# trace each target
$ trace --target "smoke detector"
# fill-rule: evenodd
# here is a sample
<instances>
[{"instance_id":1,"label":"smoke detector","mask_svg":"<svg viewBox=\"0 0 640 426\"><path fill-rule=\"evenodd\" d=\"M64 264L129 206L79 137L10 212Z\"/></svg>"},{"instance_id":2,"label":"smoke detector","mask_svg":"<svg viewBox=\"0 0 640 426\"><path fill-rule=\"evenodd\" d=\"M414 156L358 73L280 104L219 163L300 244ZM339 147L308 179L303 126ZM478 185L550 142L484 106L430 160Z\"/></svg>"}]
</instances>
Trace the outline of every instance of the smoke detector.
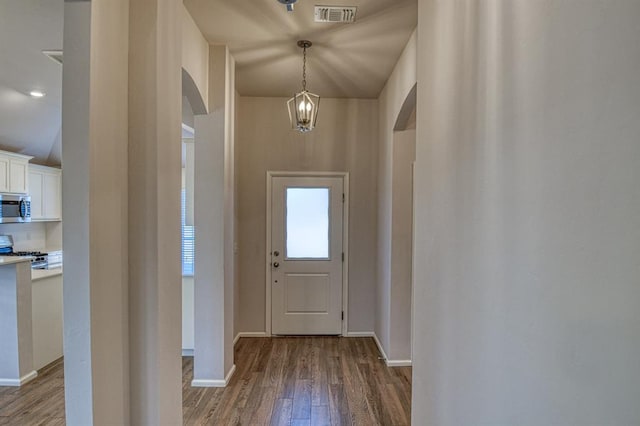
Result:
<instances>
[{"instance_id":1,"label":"smoke detector","mask_svg":"<svg viewBox=\"0 0 640 426\"><path fill-rule=\"evenodd\" d=\"M314 17L315 22L342 23L351 23L355 22L357 7L347 6L315 6Z\"/></svg>"},{"instance_id":2,"label":"smoke detector","mask_svg":"<svg viewBox=\"0 0 640 426\"><path fill-rule=\"evenodd\" d=\"M283 4L284 4L289 12L293 11L294 7L293 5L298 1L296 0L279 0L277 1Z\"/></svg>"}]
</instances>

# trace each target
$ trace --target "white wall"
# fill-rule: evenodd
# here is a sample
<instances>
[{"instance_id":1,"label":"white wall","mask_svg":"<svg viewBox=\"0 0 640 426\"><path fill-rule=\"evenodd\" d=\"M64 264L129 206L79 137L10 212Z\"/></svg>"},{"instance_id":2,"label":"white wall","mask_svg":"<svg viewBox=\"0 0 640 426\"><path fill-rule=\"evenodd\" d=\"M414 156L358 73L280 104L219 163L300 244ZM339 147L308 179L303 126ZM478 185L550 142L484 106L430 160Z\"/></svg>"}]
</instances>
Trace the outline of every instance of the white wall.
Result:
<instances>
[{"instance_id":1,"label":"white wall","mask_svg":"<svg viewBox=\"0 0 640 426\"><path fill-rule=\"evenodd\" d=\"M237 247L238 247L239 235L238 217L239 213L238 202L238 169L235 165L235 148L234 150L234 186L233 190L234 196L234 231L233 244L234 266L234 290L233 294L234 300L234 316L233 327L234 339L240 329L240 265ZM235 144L235 139L239 132L240 122L237 118L239 114L239 104L240 96L237 90L235 90L233 103L234 109L234 146Z\"/></svg>"},{"instance_id":2,"label":"white wall","mask_svg":"<svg viewBox=\"0 0 640 426\"><path fill-rule=\"evenodd\" d=\"M194 288L194 280L192 276L183 276L182 281L182 344L183 354L187 354L194 349Z\"/></svg>"},{"instance_id":3,"label":"white wall","mask_svg":"<svg viewBox=\"0 0 640 426\"><path fill-rule=\"evenodd\" d=\"M182 24L181 28L182 32L182 67L189 75L197 88L200 95L205 106L208 106L209 88L209 44L204 37L186 8L182 4Z\"/></svg>"},{"instance_id":4,"label":"white wall","mask_svg":"<svg viewBox=\"0 0 640 426\"><path fill-rule=\"evenodd\" d=\"M377 129L377 100L322 99L316 128L310 133L302 134L290 128L285 98L259 98L241 97L239 101L238 130L236 149L239 251L240 315L240 332L265 332L266 184L266 171L349 171L350 183L349 283L349 332L373 331L375 314L376 200Z\"/></svg>"},{"instance_id":5,"label":"white wall","mask_svg":"<svg viewBox=\"0 0 640 426\"><path fill-rule=\"evenodd\" d=\"M0 224L0 235L12 235L14 242L14 251L21 251L42 250L49 245L47 245L47 235L45 222L32 222L30 223L18 223Z\"/></svg>"},{"instance_id":6,"label":"white wall","mask_svg":"<svg viewBox=\"0 0 640 426\"><path fill-rule=\"evenodd\" d=\"M225 286L224 292L225 314L224 318L225 336L224 342L225 348L225 368L227 372L234 364L234 353L233 342L236 331L235 324L236 289L235 240L236 236L235 185L235 145L236 137L235 132L236 128L235 119L236 103L235 77L236 65L234 57L226 50L225 71L225 131L224 206L224 225L225 229L224 242L224 264Z\"/></svg>"},{"instance_id":7,"label":"white wall","mask_svg":"<svg viewBox=\"0 0 640 426\"><path fill-rule=\"evenodd\" d=\"M0 235L12 235L14 242L14 251L33 251L60 250L62 247L62 222L31 222L29 223L14 223L0 224Z\"/></svg>"},{"instance_id":8,"label":"white wall","mask_svg":"<svg viewBox=\"0 0 640 426\"><path fill-rule=\"evenodd\" d=\"M63 225L61 220L56 222L45 222L46 240L46 244L44 247L46 251L61 250L63 247L62 241L63 233Z\"/></svg>"},{"instance_id":9,"label":"white wall","mask_svg":"<svg viewBox=\"0 0 640 426\"><path fill-rule=\"evenodd\" d=\"M640 284L640 72L640 2L633 0L458 1L448 2L424 0L419 2L418 131L416 191L416 262L413 423L435 425L640 425Z\"/></svg>"},{"instance_id":10,"label":"white wall","mask_svg":"<svg viewBox=\"0 0 640 426\"><path fill-rule=\"evenodd\" d=\"M396 131L394 135L392 152L393 158L392 183L392 210L390 299L386 301L389 305L389 345L385 351L390 361L411 361L411 320L412 298L412 273L413 193L413 164L415 157L416 133L414 128L409 130Z\"/></svg>"},{"instance_id":11,"label":"white wall","mask_svg":"<svg viewBox=\"0 0 640 426\"><path fill-rule=\"evenodd\" d=\"M410 297L408 304L406 297L394 300L392 294L396 283L392 280L393 224L393 178L394 126L406 99L416 82L416 32L413 33L379 97L379 127L378 196L378 222L377 275L376 298L376 319L375 332L387 356L391 359L410 360L410 336L407 330L402 330L410 325ZM410 287L410 282L397 282L400 287ZM392 345L392 335L401 334L395 337ZM393 321L392 317L396 320L403 318L400 322ZM392 313L392 309L399 312Z\"/></svg>"}]
</instances>

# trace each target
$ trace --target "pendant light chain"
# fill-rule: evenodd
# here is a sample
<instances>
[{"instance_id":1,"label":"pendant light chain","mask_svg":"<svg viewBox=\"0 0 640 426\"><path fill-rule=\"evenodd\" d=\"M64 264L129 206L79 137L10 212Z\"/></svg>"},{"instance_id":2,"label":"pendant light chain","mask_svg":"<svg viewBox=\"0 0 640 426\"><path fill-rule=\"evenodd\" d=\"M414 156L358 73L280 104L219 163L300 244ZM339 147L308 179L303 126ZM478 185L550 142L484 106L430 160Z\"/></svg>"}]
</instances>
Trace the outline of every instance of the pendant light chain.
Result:
<instances>
[{"instance_id":1,"label":"pendant light chain","mask_svg":"<svg viewBox=\"0 0 640 426\"><path fill-rule=\"evenodd\" d=\"M306 91L306 44L303 48L303 74L302 85L303 91Z\"/></svg>"}]
</instances>

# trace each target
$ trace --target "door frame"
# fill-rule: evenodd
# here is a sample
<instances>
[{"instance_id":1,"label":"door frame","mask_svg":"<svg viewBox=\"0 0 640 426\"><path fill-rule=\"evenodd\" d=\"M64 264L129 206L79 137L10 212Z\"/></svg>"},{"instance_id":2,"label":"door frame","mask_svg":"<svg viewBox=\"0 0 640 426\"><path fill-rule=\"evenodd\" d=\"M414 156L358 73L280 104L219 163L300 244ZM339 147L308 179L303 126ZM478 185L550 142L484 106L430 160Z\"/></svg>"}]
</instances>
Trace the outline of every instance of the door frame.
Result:
<instances>
[{"instance_id":1,"label":"door frame","mask_svg":"<svg viewBox=\"0 0 640 426\"><path fill-rule=\"evenodd\" d=\"M342 336L347 336L348 328L348 281L349 259L348 241L349 229L349 172L317 172L266 171L266 239L265 262L266 280L265 287L266 291L265 318L265 328L267 337L272 335L272 297L271 256L270 249L272 241L272 232L271 228L272 224L272 179L275 177L307 177L316 178L337 177L342 178L344 199L343 206L343 218L342 245L344 254L344 258L342 274L342 310L344 313L344 317L342 321Z\"/></svg>"}]
</instances>

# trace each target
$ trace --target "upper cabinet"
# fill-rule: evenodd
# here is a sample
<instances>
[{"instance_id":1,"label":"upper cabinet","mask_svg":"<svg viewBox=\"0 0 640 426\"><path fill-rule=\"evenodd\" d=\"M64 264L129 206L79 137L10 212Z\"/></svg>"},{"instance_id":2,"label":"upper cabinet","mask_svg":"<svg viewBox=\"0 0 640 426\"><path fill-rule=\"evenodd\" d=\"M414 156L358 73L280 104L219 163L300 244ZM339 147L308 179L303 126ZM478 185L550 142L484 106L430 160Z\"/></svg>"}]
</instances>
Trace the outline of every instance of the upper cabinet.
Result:
<instances>
[{"instance_id":1,"label":"upper cabinet","mask_svg":"<svg viewBox=\"0 0 640 426\"><path fill-rule=\"evenodd\" d=\"M31 164L28 171L29 191L31 198L31 217L33 221L61 221L61 169Z\"/></svg>"},{"instance_id":2,"label":"upper cabinet","mask_svg":"<svg viewBox=\"0 0 640 426\"><path fill-rule=\"evenodd\" d=\"M28 175L29 160L33 157L20 154L10 153L11 152L0 151L0 193L27 193L29 188Z\"/></svg>"},{"instance_id":3,"label":"upper cabinet","mask_svg":"<svg viewBox=\"0 0 640 426\"><path fill-rule=\"evenodd\" d=\"M57 168L42 166L28 163L33 157L0 150L0 193L10 193L29 194L31 198L31 217L33 221L61 221L61 199L62 193L61 170Z\"/></svg>"}]
</instances>

